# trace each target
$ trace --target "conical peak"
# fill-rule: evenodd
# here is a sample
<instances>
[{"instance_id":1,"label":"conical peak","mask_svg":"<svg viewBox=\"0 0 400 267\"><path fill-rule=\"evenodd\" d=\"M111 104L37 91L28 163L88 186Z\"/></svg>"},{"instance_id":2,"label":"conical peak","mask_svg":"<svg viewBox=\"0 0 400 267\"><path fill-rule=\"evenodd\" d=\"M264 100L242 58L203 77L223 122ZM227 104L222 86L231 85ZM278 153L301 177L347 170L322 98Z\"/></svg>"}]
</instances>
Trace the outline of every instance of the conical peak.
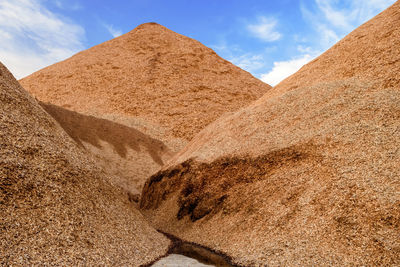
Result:
<instances>
[{"instance_id":1,"label":"conical peak","mask_svg":"<svg viewBox=\"0 0 400 267\"><path fill-rule=\"evenodd\" d=\"M148 32L161 31L167 31L174 32L167 28L155 22L147 22L149 23L144 23L139 25L130 32L133 33L141 32L145 33Z\"/></svg>"},{"instance_id":2,"label":"conical peak","mask_svg":"<svg viewBox=\"0 0 400 267\"><path fill-rule=\"evenodd\" d=\"M140 25L129 33L91 48L63 62L56 64L25 78L22 82L40 100L61 106L68 105L72 109L81 113L120 114L124 116L142 117L161 123L162 127L169 129L176 137L188 139L224 111L232 111L259 97L270 87L221 58L213 51L197 41L168 29L156 23L146 23ZM69 98L59 98L64 92ZM46 73L46 82L40 78ZM179 120L175 114L181 114ZM82 98L82 91L86 96ZM88 96L89 89L92 95Z\"/></svg>"},{"instance_id":3,"label":"conical peak","mask_svg":"<svg viewBox=\"0 0 400 267\"><path fill-rule=\"evenodd\" d=\"M143 29L151 27L161 27L165 28L165 27L155 22L146 22L148 23L144 23L137 26L136 29Z\"/></svg>"},{"instance_id":4,"label":"conical peak","mask_svg":"<svg viewBox=\"0 0 400 267\"><path fill-rule=\"evenodd\" d=\"M133 39L140 40L148 39L149 36L152 36L152 40L154 41L158 39L164 39L168 38L167 36L175 38L176 37L181 35L157 23L153 22L147 22L149 23L145 23L141 24L126 34L122 35L122 39L129 40Z\"/></svg>"}]
</instances>

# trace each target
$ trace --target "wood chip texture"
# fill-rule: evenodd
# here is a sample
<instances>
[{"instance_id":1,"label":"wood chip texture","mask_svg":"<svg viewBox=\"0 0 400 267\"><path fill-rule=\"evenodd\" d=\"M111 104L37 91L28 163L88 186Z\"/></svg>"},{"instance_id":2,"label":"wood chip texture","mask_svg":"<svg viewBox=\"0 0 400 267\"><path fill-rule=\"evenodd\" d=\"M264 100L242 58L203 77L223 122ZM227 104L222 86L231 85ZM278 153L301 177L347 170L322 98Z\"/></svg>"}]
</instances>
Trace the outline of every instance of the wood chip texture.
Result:
<instances>
[{"instance_id":1,"label":"wood chip texture","mask_svg":"<svg viewBox=\"0 0 400 267\"><path fill-rule=\"evenodd\" d=\"M0 266L137 266L150 263L167 252L170 241L150 227L138 210L133 207L126 195L109 184L105 175L86 154L40 106L18 83L6 68L0 62Z\"/></svg>"},{"instance_id":2,"label":"wood chip texture","mask_svg":"<svg viewBox=\"0 0 400 267\"><path fill-rule=\"evenodd\" d=\"M143 211L157 227L163 231L227 254L238 264L246 266L400 266L400 27L400 1L351 33L322 55L282 82L246 108L214 122L202 131L158 173L146 181L140 205Z\"/></svg>"},{"instance_id":3,"label":"wood chip texture","mask_svg":"<svg viewBox=\"0 0 400 267\"><path fill-rule=\"evenodd\" d=\"M183 36L155 23L147 23L139 26L131 32L81 52L68 59L41 70L21 80L22 87L43 102L47 111L57 119L61 126L85 147L96 155L105 171L123 178L118 184L129 191L141 190L146 178L160 169L164 162L183 147L199 131L222 115L240 109L265 94L271 87L217 55L213 50L190 38ZM121 143L126 151L121 150Z\"/></svg>"}]
</instances>

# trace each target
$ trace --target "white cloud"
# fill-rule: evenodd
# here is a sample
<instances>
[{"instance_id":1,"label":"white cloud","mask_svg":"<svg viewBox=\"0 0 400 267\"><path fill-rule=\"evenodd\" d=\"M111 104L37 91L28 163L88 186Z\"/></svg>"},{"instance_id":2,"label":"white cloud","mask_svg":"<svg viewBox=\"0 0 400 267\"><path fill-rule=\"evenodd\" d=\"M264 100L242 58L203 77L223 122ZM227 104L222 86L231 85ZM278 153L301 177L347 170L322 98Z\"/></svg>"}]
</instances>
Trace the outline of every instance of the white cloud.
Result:
<instances>
[{"instance_id":1,"label":"white cloud","mask_svg":"<svg viewBox=\"0 0 400 267\"><path fill-rule=\"evenodd\" d=\"M211 45L210 47L227 60L231 62L235 65L249 72L253 73L258 71L264 67L266 61L263 54L259 53L260 54L249 52L248 54L236 45L227 45L225 40L216 45Z\"/></svg>"},{"instance_id":2,"label":"white cloud","mask_svg":"<svg viewBox=\"0 0 400 267\"><path fill-rule=\"evenodd\" d=\"M275 29L277 25L277 20L273 18L269 18L262 16L263 17L259 17L258 23L254 24L248 24L247 28L254 36L262 40L267 42L271 42L279 40L282 36L279 32Z\"/></svg>"},{"instance_id":3,"label":"white cloud","mask_svg":"<svg viewBox=\"0 0 400 267\"><path fill-rule=\"evenodd\" d=\"M303 66L315 58L342 38L351 31L377 14L395 2L395 0L314 0L314 7L308 2L307 6L304 3L300 6L304 19L310 23L311 27L305 32L296 33L293 37L294 45L297 45L297 53L292 53L293 57L288 57L276 60L270 70L266 73L265 69L268 64L271 52L257 53L244 51L233 46L225 43L213 47L217 50L226 58L236 65L252 73L268 84L275 86L280 82L297 71ZM260 17L257 24L251 24L246 27L253 35L265 41L271 41L280 39L282 35L274 29L279 25L275 19Z\"/></svg>"},{"instance_id":4,"label":"white cloud","mask_svg":"<svg viewBox=\"0 0 400 267\"><path fill-rule=\"evenodd\" d=\"M239 56L233 57L229 59L228 60L237 66L249 72L253 72L256 71L265 66L265 62L263 56L259 54L255 54L247 53Z\"/></svg>"},{"instance_id":5,"label":"white cloud","mask_svg":"<svg viewBox=\"0 0 400 267\"><path fill-rule=\"evenodd\" d=\"M339 37L340 33L338 33L334 30L333 29L328 27L327 25L322 24L320 25L316 25L316 29L318 30L318 48L325 50L332 46L334 44L338 42L343 36Z\"/></svg>"},{"instance_id":6,"label":"white cloud","mask_svg":"<svg viewBox=\"0 0 400 267\"><path fill-rule=\"evenodd\" d=\"M40 0L0 0L0 61L7 66L10 70L17 78L21 78L29 74L46 66L69 57L84 48L83 41L85 33L84 29L80 26L69 20L48 10Z\"/></svg>"},{"instance_id":7,"label":"white cloud","mask_svg":"<svg viewBox=\"0 0 400 267\"><path fill-rule=\"evenodd\" d=\"M309 62L337 42L352 30L368 20L395 2L395 0L374 0L370 1L358 0L345 0L341 1L335 0L315 0L317 9L314 12L302 5L301 10L304 17L312 23L314 29L316 29L315 40L310 40L307 42L302 37L301 40L297 34L293 39L303 43L309 43L309 46L299 45L298 48L300 55L286 61L280 61L274 62L273 68L267 73L261 75L261 80L273 86L277 85L281 81L298 71L301 67Z\"/></svg>"},{"instance_id":8,"label":"white cloud","mask_svg":"<svg viewBox=\"0 0 400 267\"><path fill-rule=\"evenodd\" d=\"M320 1L322 0L316 0L317 5L319 9L319 12L321 12L326 20L335 27L339 28L343 30L348 31L352 29L353 28L352 21L351 23L352 18L348 16L350 16L351 10L339 9L334 6L335 2L328 0Z\"/></svg>"},{"instance_id":9,"label":"white cloud","mask_svg":"<svg viewBox=\"0 0 400 267\"><path fill-rule=\"evenodd\" d=\"M297 51L299 51L301 53L306 54L310 54L314 53L314 49L313 51L312 47L300 45L297 46Z\"/></svg>"},{"instance_id":10,"label":"white cloud","mask_svg":"<svg viewBox=\"0 0 400 267\"><path fill-rule=\"evenodd\" d=\"M301 67L309 62L337 42L352 30L368 20L395 2L395 0L371 0L367 1L363 0L315 0L316 10L311 10L302 3L301 10L304 18L309 21L315 30L314 37L308 41L298 35L294 36L294 40L301 43L297 48L299 55L287 61L280 61L274 62L272 70L260 76L261 80L273 86L277 85L281 81L298 71Z\"/></svg>"},{"instance_id":11,"label":"white cloud","mask_svg":"<svg viewBox=\"0 0 400 267\"><path fill-rule=\"evenodd\" d=\"M287 77L293 74L299 70L302 66L306 64L310 61L315 57L315 55L307 54L303 55L303 56L286 61L274 62L274 65L271 71L265 74L261 74L261 80L270 85L273 86L277 85L280 82Z\"/></svg>"},{"instance_id":12,"label":"white cloud","mask_svg":"<svg viewBox=\"0 0 400 267\"><path fill-rule=\"evenodd\" d=\"M301 5L301 11L305 19L310 22L314 29L316 29L317 36L321 49L327 49L342 38L352 30L356 28L395 2L396 0L327 0L315 0L315 8L311 9L309 6Z\"/></svg>"},{"instance_id":13,"label":"white cloud","mask_svg":"<svg viewBox=\"0 0 400 267\"><path fill-rule=\"evenodd\" d=\"M361 0L348 0L344 2L349 2L346 9L342 9L342 12L351 16L348 19L354 24L352 25L356 27L370 19L382 11L387 8L397 0L367 0L369 1ZM334 4L330 4L334 6ZM332 2L332 0L329 1Z\"/></svg>"},{"instance_id":14,"label":"white cloud","mask_svg":"<svg viewBox=\"0 0 400 267\"><path fill-rule=\"evenodd\" d=\"M114 38L121 36L123 34L121 30L115 29L113 25L104 24L105 27Z\"/></svg>"},{"instance_id":15,"label":"white cloud","mask_svg":"<svg viewBox=\"0 0 400 267\"><path fill-rule=\"evenodd\" d=\"M82 10L83 8L82 4L78 2L72 2L72 4L70 0L54 0L54 4L60 9L69 10L74 10L74 11L78 10Z\"/></svg>"},{"instance_id":16,"label":"white cloud","mask_svg":"<svg viewBox=\"0 0 400 267\"><path fill-rule=\"evenodd\" d=\"M280 61L274 62L273 67L270 71L260 76L261 80L273 86L277 85L281 81L298 71L301 67L309 62L337 42L352 30L368 20L395 2L395 0L371 0L367 1L363 0L315 0L315 9L313 10L303 4L301 6L301 10L304 18L310 22L315 31L312 38L307 41L303 36L301 39L299 35L294 36L294 40L301 43L297 48L299 55L286 61Z\"/></svg>"}]
</instances>

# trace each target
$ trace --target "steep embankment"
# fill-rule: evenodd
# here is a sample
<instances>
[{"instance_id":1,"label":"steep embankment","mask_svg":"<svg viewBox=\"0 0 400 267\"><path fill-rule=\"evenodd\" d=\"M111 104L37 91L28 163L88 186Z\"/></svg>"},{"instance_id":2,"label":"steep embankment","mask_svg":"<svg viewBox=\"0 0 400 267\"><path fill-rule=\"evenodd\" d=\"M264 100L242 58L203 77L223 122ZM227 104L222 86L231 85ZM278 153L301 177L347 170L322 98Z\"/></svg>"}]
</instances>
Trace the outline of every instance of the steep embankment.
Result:
<instances>
[{"instance_id":1,"label":"steep embankment","mask_svg":"<svg viewBox=\"0 0 400 267\"><path fill-rule=\"evenodd\" d=\"M231 256L236 263L248 266L271 265L400 265L400 167L400 78L400 2L396 2L393 6L357 29L321 56L284 81L250 106L228 117L222 118L207 127L198 135L158 173L149 179L144 188L140 207L157 228L186 240L206 246Z\"/></svg>"},{"instance_id":2,"label":"steep embankment","mask_svg":"<svg viewBox=\"0 0 400 267\"><path fill-rule=\"evenodd\" d=\"M0 245L0 265L135 265L146 264L163 255L167 250L170 242L162 235L149 226L141 214L133 207L125 193L115 189L106 181L106 177L74 142L22 87L0 62Z\"/></svg>"},{"instance_id":3,"label":"steep embankment","mask_svg":"<svg viewBox=\"0 0 400 267\"><path fill-rule=\"evenodd\" d=\"M136 185L140 189L144 179L159 169L163 160L168 159L173 153L178 151L199 131L225 113L235 111L247 105L267 92L270 86L263 83L246 72L219 57L213 50L190 38L183 36L155 23L148 23L139 26L129 33L79 53L68 59L39 71L21 80L21 84L40 101L58 106L48 110L52 115L54 110L61 125L68 119L69 110L81 113L84 117L89 115L127 126L163 143L167 147L156 161L147 148L140 145L138 150L126 145L127 152L123 157L108 141L111 137L105 136L100 147L92 144L97 141L84 140L88 136L76 137L99 158L99 163L105 166L105 171L115 174L123 173L125 184L135 184L131 177L142 182ZM85 126L75 120L75 125ZM61 108L69 109L63 113Z\"/></svg>"}]
</instances>

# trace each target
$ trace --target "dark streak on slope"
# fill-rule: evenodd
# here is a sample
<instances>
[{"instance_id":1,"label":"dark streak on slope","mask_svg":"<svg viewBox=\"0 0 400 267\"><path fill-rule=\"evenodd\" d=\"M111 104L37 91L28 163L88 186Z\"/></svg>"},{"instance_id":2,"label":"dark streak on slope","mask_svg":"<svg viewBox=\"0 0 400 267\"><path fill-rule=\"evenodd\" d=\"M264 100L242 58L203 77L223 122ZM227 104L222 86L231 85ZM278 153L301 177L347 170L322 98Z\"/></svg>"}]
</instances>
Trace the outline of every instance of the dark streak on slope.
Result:
<instances>
[{"instance_id":1,"label":"dark streak on slope","mask_svg":"<svg viewBox=\"0 0 400 267\"><path fill-rule=\"evenodd\" d=\"M223 203L229 196L229 191L238 185L267 179L271 173L283 166L293 166L312 157L315 161L317 157L315 146L307 144L302 146L284 148L256 158L245 157L221 158L209 164L205 163L198 163L193 160L188 160L177 166L166 170L161 171L151 177L147 182L143 190L140 205L141 209L155 209L173 192L179 191L179 195L178 200L179 210L176 215L179 220L189 215L192 222L196 221L204 217L209 214L212 215L220 211Z\"/></svg>"},{"instance_id":2,"label":"dark streak on slope","mask_svg":"<svg viewBox=\"0 0 400 267\"><path fill-rule=\"evenodd\" d=\"M136 129L108 120L82 114L72 111L50 104L41 102L40 104L53 118L57 120L61 127L67 132L70 137L76 141L79 145L83 146L82 142L86 142L101 149L100 139L112 145L120 157L125 158L127 153L127 146L140 153L140 146L144 146L154 161L159 165L163 165L162 154L169 151L168 147L161 141L153 138L143 133Z\"/></svg>"}]
</instances>

